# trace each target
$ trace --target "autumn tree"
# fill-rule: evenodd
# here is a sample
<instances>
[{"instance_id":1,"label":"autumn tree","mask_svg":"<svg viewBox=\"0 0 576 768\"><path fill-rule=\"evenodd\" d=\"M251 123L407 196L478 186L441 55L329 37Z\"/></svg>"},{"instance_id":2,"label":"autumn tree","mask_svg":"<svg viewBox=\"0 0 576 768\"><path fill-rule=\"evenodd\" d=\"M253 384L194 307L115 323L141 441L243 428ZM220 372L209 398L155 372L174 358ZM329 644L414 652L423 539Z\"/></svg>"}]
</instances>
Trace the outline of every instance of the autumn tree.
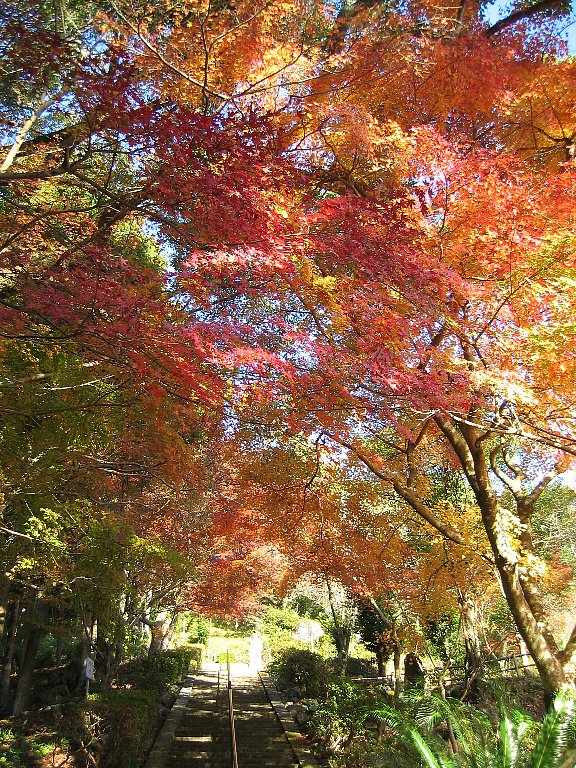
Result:
<instances>
[{"instance_id":1,"label":"autumn tree","mask_svg":"<svg viewBox=\"0 0 576 768\"><path fill-rule=\"evenodd\" d=\"M205 471L205 442L219 419L218 377L197 367L193 337L183 312L171 300L165 258L137 208L147 173L132 164L137 141L153 134L141 125L130 139L124 122L131 108L143 108L149 120L158 114L135 94L140 90L119 48L97 42L96 5L35 3L12 14L2 27L4 60L8 63L0 89L5 140L1 171L2 284L0 290L2 453L2 601L4 612L2 707L7 704L15 644L27 646L13 706L16 712L26 705L38 642L44 632L75 634L97 657L107 683L112 662L119 661L127 634L138 619L168 605L183 608L185 590L196 576L193 567L201 558L203 525L196 514ZM156 578L154 588L138 570L138 563ZM164 509L167 519L150 523Z\"/></svg>"},{"instance_id":2,"label":"autumn tree","mask_svg":"<svg viewBox=\"0 0 576 768\"><path fill-rule=\"evenodd\" d=\"M98 420L108 409L123 414L117 435L129 436L132 413L146 420L166 408L175 446L191 443L184 425L189 421L230 436L247 426L261 430L247 447L254 452L263 433L273 456L298 436L308 447L323 444L337 474L375 479L394 492L440 540L493 566L521 634L536 662L548 695L573 681L576 629L562 639L553 637L542 595L545 565L530 529L536 503L552 479L567 469L573 451L574 357L569 338L573 312L574 115L568 93L574 66L555 34L565 7L555 1L521 5L490 26L478 4L296 2L274 4L191 2L153 7L125 3L61 5L34 3L5 24L3 54L20 76L17 87L8 70L0 88L6 139L0 172L3 274L0 325L10 388L5 407L16 441L41 419L77 412ZM351 573L367 547L361 517L325 472L317 494L298 517L286 501L287 522L325 540L319 556ZM236 531L222 524L231 505L219 508L222 538L212 565L246 564L245 552L261 553L268 519L260 497L235 509ZM473 499L444 505L433 495L436 468L447 464L466 481ZM63 411L46 390L56 359L74 373ZM229 484L234 501L246 480L228 462ZM103 450L95 463L121 475L126 471ZM14 405L19 386L27 391L26 410ZM10 536L28 535L19 518ZM387 569L370 556L367 570ZM83 445L81 462L95 462ZM61 454L72 454L66 437Z\"/></svg>"},{"instance_id":3,"label":"autumn tree","mask_svg":"<svg viewBox=\"0 0 576 768\"><path fill-rule=\"evenodd\" d=\"M297 107L283 114L286 150L297 159L309 179L308 195L289 199L284 212L293 229L275 246L272 270L267 243L196 252L186 263L181 279L192 297L205 284L213 297L210 319L235 341L238 414L253 401L269 401L269 424L308 434L313 441L320 433L392 489L441 536L474 552L470 532L429 497L436 457L442 457L468 482L489 547L480 553L494 567L519 630L537 664L548 695L573 680L574 631L561 640L552 636L541 597L543 564L529 529L536 501L552 479L567 468L572 451L573 357L566 335L572 316L573 227L574 179L569 152L573 115L562 112L562 80L574 64L561 53L539 17L540 8L524 9L491 27L464 4L455 19L452 11L413 6L381 16L377 3L359 6L335 20L334 32L325 38L323 72L298 94ZM537 46L552 52L543 59Z\"/></svg>"}]
</instances>

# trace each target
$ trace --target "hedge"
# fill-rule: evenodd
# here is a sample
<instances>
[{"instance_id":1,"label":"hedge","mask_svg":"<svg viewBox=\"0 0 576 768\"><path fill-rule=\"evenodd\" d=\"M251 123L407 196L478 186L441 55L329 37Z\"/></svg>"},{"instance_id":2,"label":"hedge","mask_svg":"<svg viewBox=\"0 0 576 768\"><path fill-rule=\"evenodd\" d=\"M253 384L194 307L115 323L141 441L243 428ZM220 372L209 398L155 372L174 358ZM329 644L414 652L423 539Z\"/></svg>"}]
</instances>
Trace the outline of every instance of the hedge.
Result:
<instances>
[{"instance_id":1,"label":"hedge","mask_svg":"<svg viewBox=\"0 0 576 768\"><path fill-rule=\"evenodd\" d=\"M121 690L117 689L104 693L91 694L84 704L85 715L88 721L92 720L94 715L102 720L96 720L97 731L104 744L98 768L135 768L142 763L146 745L151 739L159 719L159 709L156 691L150 690Z\"/></svg>"}]
</instances>

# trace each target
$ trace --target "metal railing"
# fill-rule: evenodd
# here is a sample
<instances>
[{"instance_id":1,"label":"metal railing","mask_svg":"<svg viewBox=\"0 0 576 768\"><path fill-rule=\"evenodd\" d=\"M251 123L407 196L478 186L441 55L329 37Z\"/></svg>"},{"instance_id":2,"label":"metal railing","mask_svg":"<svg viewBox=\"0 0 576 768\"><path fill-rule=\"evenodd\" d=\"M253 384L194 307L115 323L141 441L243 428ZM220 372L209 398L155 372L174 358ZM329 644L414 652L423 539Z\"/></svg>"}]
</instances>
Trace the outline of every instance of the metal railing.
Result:
<instances>
[{"instance_id":1,"label":"metal railing","mask_svg":"<svg viewBox=\"0 0 576 768\"><path fill-rule=\"evenodd\" d=\"M235 728L232 687L232 683L230 665L230 659L228 651L227 653L227 680L229 716L230 732L231 764L231 768L238 768L237 750Z\"/></svg>"}]
</instances>

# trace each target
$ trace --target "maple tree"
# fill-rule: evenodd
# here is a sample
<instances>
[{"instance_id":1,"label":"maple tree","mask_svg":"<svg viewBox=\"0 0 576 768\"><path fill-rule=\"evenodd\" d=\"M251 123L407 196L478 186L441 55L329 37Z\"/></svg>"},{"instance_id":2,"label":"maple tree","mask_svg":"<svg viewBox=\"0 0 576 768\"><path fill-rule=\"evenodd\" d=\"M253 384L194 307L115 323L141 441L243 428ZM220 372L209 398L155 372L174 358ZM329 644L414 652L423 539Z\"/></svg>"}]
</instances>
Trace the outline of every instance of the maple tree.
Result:
<instances>
[{"instance_id":1,"label":"maple tree","mask_svg":"<svg viewBox=\"0 0 576 768\"><path fill-rule=\"evenodd\" d=\"M129 158L141 136L153 134L135 123L131 138L124 122L139 86L130 82L134 71L122 65L119 50L81 50L94 29L86 20L86 6L51 29L44 4L23 9L3 27L5 54L22 77L17 81L7 73L3 83L3 117L10 142L2 167L2 280L1 293L2 425L3 561L2 599L7 637L4 645L2 707L7 703L14 646L30 635L13 706L16 712L26 705L37 646L43 631L71 633L84 640L96 621L99 632L84 651L96 651L100 666L107 670L136 622L168 604L181 608L195 575L190 563L201 559L203 526L195 513L203 466L202 443L218 418L218 378L196 365L193 336L168 291L165 259L154 240L144 232L136 187L147 177L135 171ZM153 590L137 567L144 561L155 583ZM171 512L164 521L157 518L159 508ZM190 557L189 549L197 543L198 557ZM161 179L151 181L158 195Z\"/></svg>"},{"instance_id":2,"label":"maple tree","mask_svg":"<svg viewBox=\"0 0 576 768\"><path fill-rule=\"evenodd\" d=\"M285 116L287 150L296 147L311 181L311 196L291 198L285 212L295 223L288 243L276 244L272 271L266 244L198 252L185 263L182 281L192 296L202 281L213 295L211 320L230 336L242 334L243 349L234 348L239 416L262 401L269 402L268 423L327 437L387 484L444 538L474 549L464 529L427 497L434 455L446 454L469 483L490 547L480 553L494 564L518 628L537 664L548 694L572 679L575 633L561 647L548 629L540 595L543 566L530 534L530 520L538 497L557 474L567 468L572 451L573 354L561 339L571 325L572 281L574 176L570 165L570 117L554 115L563 132L557 139L544 125L554 114L554 104L534 110L548 79L561 81L572 65L535 56L534 41L507 29L520 15L490 30L472 18L461 29L395 36L389 26L374 43L368 8L347 16L345 35L329 46L341 67L325 80L315 80L294 111ZM500 491L500 482L510 491L505 502Z\"/></svg>"},{"instance_id":3,"label":"maple tree","mask_svg":"<svg viewBox=\"0 0 576 768\"><path fill-rule=\"evenodd\" d=\"M290 593L303 579L312 578L335 596L329 602L334 621L333 632L341 666L345 666L350 631L353 627L357 597L373 605L374 597L382 594L390 626L396 626L395 665L400 673L401 647L413 649L423 646L421 626L451 611L461 613L464 639L470 641L469 674L474 675L490 648L480 648L477 603L485 605L492 580L489 566L478 553L428 535L411 512L371 479L349 476L356 471L334 457L332 450L322 442L296 438L274 447L265 445L265 432L260 425L256 429L261 438L257 443L254 428L235 434L218 460L228 479L212 502L213 513L212 544L214 551L213 561L206 570L208 576L195 592L195 606L236 616L243 612L256 616L260 610L255 598L273 589L282 596ZM453 511L459 522L476 527L476 513L469 502L467 511ZM348 609L341 618L340 592L348 595ZM487 543L478 530L474 540L486 549ZM446 491L438 488L438 499L445 499Z\"/></svg>"},{"instance_id":4,"label":"maple tree","mask_svg":"<svg viewBox=\"0 0 576 768\"><path fill-rule=\"evenodd\" d=\"M29 5L3 26L3 54L11 64L0 84L6 140L0 170L2 411L6 418L5 515L3 526L18 559L38 510L86 499L132 522L146 509L141 531L186 550L196 529L203 555L204 593L196 592L197 603L229 611L232 587L244 583L242 611L264 583L295 577L313 564L376 596L392 572L395 579L407 539L383 548L368 506L376 478L431 528L434 543L494 568L521 635L533 656L548 694L573 681L576 628L562 641L552 635L544 603L545 565L530 528L538 499L573 456L574 352L570 340L574 307L574 119L569 93L575 62L564 55L555 24L565 7L551 0L519 6L491 26L477 4L351 2L188 2L150 5L119 2ZM177 531L187 484L196 474L210 481L196 483L197 508L215 500L213 528L194 518ZM447 465L470 486L466 500L440 500L433 492L439 466ZM273 486L275 471L296 473L298 493ZM267 459L235 466L233 451ZM225 479L206 468L210 454ZM220 453L217 442L232 446L232 457ZM297 436L306 456L291 454ZM388 512L375 525L393 525Z\"/></svg>"}]
</instances>

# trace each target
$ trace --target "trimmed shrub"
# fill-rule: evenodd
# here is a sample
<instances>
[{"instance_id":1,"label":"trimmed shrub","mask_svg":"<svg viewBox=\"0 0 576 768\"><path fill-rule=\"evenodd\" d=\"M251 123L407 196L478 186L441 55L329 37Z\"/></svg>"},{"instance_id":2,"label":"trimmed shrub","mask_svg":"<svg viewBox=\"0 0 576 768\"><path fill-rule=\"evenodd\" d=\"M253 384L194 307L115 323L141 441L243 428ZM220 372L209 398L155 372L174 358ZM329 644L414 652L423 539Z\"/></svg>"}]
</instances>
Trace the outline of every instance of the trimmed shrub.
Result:
<instances>
[{"instance_id":1,"label":"trimmed shrub","mask_svg":"<svg viewBox=\"0 0 576 768\"><path fill-rule=\"evenodd\" d=\"M186 650L190 652L190 660L189 667L191 663L194 670L198 670L202 668L204 660L205 646L201 643L194 643L186 646Z\"/></svg>"},{"instance_id":2,"label":"trimmed shrub","mask_svg":"<svg viewBox=\"0 0 576 768\"><path fill-rule=\"evenodd\" d=\"M282 652L270 666L270 674L277 683L281 681L287 684L299 687L306 696L314 698L323 698L326 693L326 686L330 671L327 662L320 655L307 650L290 648Z\"/></svg>"},{"instance_id":3,"label":"trimmed shrub","mask_svg":"<svg viewBox=\"0 0 576 768\"><path fill-rule=\"evenodd\" d=\"M168 651L161 651L148 658L133 659L121 665L118 670L117 681L120 686L146 690L153 690L160 694L167 690L170 686L180 683L187 673L195 653L190 647Z\"/></svg>"},{"instance_id":4,"label":"trimmed shrub","mask_svg":"<svg viewBox=\"0 0 576 768\"><path fill-rule=\"evenodd\" d=\"M198 654L190 647L186 646L181 648L170 650L163 652L164 656L175 661L177 666L177 677L170 682L177 683L184 679L187 675L193 659Z\"/></svg>"},{"instance_id":5,"label":"trimmed shrub","mask_svg":"<svg viewBox=\"0 0 576 768\"><path fill-rule=\"evenodd\" d=\"M151 690L115 690L104 693L91 695L84 704L85 717L93 729L92 721L97 721L97 731L105 746L99 762L99 768L135 768L142 762L147 744L152 737L157 724L159 711L156 692Z\"/></svg>"}]
</instances>

